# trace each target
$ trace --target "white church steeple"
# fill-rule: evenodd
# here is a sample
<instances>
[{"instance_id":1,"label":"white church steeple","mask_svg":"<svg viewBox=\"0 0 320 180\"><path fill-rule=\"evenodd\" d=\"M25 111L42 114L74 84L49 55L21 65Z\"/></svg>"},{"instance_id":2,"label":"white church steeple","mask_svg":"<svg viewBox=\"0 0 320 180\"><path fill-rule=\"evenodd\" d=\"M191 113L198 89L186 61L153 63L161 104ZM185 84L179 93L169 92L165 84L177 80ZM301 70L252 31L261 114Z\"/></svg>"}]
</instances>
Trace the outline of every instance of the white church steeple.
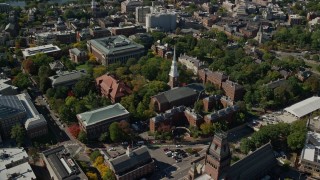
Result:
<instances>
[{"instance_id":1,"label":"white church steeple","mask_svg":"<svg viewBox=\"0 0 320 180\"><path fill-rule=\"evenodd\" d=\"M174 46L174 52L171 68L169 74L169 83L168 83L171 88L177 87L178 85L178 77L179 75L177 66L176 57L176 49Z\"/></svg>"}]
</instances>

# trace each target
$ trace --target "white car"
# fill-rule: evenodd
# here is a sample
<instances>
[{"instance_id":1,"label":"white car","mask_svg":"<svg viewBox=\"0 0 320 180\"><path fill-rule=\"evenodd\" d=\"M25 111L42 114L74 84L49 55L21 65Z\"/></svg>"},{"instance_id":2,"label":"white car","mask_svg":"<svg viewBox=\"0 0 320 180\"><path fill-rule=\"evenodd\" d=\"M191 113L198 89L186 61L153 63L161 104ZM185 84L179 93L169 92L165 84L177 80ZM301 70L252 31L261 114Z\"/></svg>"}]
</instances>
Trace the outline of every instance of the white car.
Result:
<instances>
[{"instance_id":1,"label":"white car","mask_svg":"<svg viewBox=\"0 0 320 180\"><path fill-rule=\"evenodd\" d=\"M111 147L113 148L109 148L109 151L115 151L115 148Z\"/></svg>"},{"instance_id":2,"label":"white car","mask_svg":"<svg viewBox=\"0 0 320 180\"><path fill-rule=\"evenodd\" d=\"M178 148L182 147L182 145L176 145L176 148Z\"/></svg>"}]
</instances>

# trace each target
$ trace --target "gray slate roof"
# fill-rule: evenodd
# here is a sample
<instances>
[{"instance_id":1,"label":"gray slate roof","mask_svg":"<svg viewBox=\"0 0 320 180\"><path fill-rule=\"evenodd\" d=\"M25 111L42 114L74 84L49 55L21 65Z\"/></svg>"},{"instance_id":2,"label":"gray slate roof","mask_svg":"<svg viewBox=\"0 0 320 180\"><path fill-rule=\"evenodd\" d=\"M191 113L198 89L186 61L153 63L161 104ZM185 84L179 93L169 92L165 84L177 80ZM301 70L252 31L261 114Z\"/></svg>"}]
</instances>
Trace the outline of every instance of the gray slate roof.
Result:
<instances>
[{"instance_id":1,"label":"gray slate roof","mask_svg":"<svg viewBox=\"0 0 320 180\"><path fill-rule=\"evenodd\" d=\"M228 179L235 180L237 180L258 179L262 172L266 172L268 171L277 165L277 161L274 155L272 147L270 143L267 143L250 154L243 159L237 162L230 167L227 172Z\"/></svg>"},{"instance_id":2,"label":"gray slate roof","mask_svg":"<svg viewBox=\"0 0 320 180\"><path fill-rule=\"evenodd\" d=\"M152 161L152 159L150 155L146 146L142 146L132 151L132 156L129 157L127 154L124 154L114 159L110 160L110 164L112 165L114 170L116 174L124 174L134 169L144 165Z\"/></svg>"},{"instance_id":3,"label":"gray slate roof","mask_svg":"<svg viewBox=\"0 0 320 180\"><path fill-rule=\"evenodd\" d=\"M64 71L59 74L54 76L52 76L48 77L52 80L52 84L53 86L66 83L73 81L79 80L82 76L86 75L87 74L83 71L75 71L67 72L69 71Z\"/></svg>"},{"instance_id":4,"label":"gray slate roof","mask_svg":"<svg viewBox=\"0 0 320 180\"><path fill-rule=\"evenodd\" d=\"M19 113L25 113L26 111L25 107L23 105L20 100L19 100L17 96L0 96L0 120L4 118L6 118L10 116L15 115Z\"/></svg>"},{"instance_id":5,"label":"gray slate roof","mask_svg":"<svg viewBox=\"0 0 320 180\"><path fill-rule=\"evenodd\" d=\"M194 96L204 89L203 85L198 83L195 83L191 84L187 85L189 86L175 88L165 92L163 92L159 94L154 96L160 103L164 103L168 102L168 103L177 101L178 100L188 97L190 97Z\"/></svg>"}]
</instances>

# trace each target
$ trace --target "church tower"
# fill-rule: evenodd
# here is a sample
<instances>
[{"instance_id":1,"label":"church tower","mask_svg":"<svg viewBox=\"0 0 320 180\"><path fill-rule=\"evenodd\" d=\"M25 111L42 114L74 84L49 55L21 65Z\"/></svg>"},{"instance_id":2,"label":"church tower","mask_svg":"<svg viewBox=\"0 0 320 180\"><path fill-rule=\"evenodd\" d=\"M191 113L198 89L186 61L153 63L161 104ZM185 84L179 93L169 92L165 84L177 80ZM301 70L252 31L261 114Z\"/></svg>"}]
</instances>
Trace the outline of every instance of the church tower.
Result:
<instances>
[{"instance_id":1,"label":"church tower","mask_svg":"<svg viewBox=\"0 0 320 180\"><path fill-rule=\"evenodd\" d=\"M179 75L177 67L176 56L176 49L174 46L174 52L171 68L169 74L169 81L168 85L172 88L171 89L178 86L179 85L178 78Z\"/></svg>"},{"instance_id":2,"label":"church tower","mask_svg":"<svg viewBox=\"0 0 320 180\"><path fill-rule=\"evenodd\" d=\"M259 44L261 44L263 40L263 34L262 27L260 24L259 31L257 33L257 37L256 35L255 40L257 40Z\"/></svg>"},{"instance_id":3,"label":"church tower","mask_svg":"<svg viewBox=\"0 0 320 180\"><path fill-rule=\"evenodd\" d=\"M227 139L227 133L223 132L219 132L215 133L214 137L208 149L205 159L205 173L215 180L218 180L222 173L226 171L230 166L231 159L231 155Z\"/></svg>"}]
</instances>

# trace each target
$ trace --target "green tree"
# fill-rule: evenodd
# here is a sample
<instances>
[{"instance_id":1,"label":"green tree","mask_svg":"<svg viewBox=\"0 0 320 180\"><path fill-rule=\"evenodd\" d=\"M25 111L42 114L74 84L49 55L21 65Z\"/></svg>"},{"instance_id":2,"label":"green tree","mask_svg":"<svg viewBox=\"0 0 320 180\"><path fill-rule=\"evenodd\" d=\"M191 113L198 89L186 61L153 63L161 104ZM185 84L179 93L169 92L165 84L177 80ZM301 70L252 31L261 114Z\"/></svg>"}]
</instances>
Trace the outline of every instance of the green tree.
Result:
<instances>
[{"instance_id":1,"label":"green tree","mask_svg":"<svg viewBox=\"0 0 320 180\"><path fill-rule=\"evenodd\" d=\"M25 129L19 124L17 124L13 126L10 133L11 137L11 138L15 139L16 143L17 141L18 146L21 146L24 140L25 134Z\"/></svg>"},{"instance_id":2,"label":"green tree","mask_svg":"<svg viewBox=\"0 0 320 180\"><path fill-rule=\"evenodd\" d=\"M13 81L13 85L17 86L20 89L24 89L28 88L31 84L31 80L30 82L28 75L23 73L19 73L16 77L14 77Z\"/></svg>"},{"instance_id":3,"label":"green tree","mask_svg":"<svg viewBox=\"0 0 320 180\"><path fill-rule=\"evenodd\" d=\"M105 132L106 133L102 133L99 138L100 143L101 142L105 142L107 140L108 136L109 135Z\"/></svg>"},{"instance_id":4,"label":"green tree","mask_svg":"<svg viewBox=\"0 0 320 180\"><path fill-rule=\"evenodd\" d=\"M75 120L76 114L73 112L71 108L65 105L61 105L63 106L60 106L58 112L61 119L63 121L68 123L76 121Z\"/></svg>"},{"instance_id":5,"label":"green tree","mask_svg":"<svg viewBox=\"0 0 320 180\"><path fill-rule=\"evenodd\" d=\"M123 137L123 133L120 127L119 128L119 124L118 122L114 122L109 126L109 130L110 136L111 141L115 142L119 142L121 141Z\"/></svg>"},{"instance_id":6,"label":"green tree","mask_svg":"<svg viewBox=\"0 0 320 180\"><path fill-rule=\"evenodd\" d=\"M106 170L104 177L103 175L103 180L116 180L116 177L112 170L109 168L108 167L107 172Z\"/></svg>"},{"instance_id":7,"label":"green tree","mask_svg":"<svg viewBox=\"0 0 320 180\"><path fill-rule=\"evenodd\" d=\"M83 76L75 85L73 89L73 91L76 97L82 97L88 94L92 90L94 90L94 83L93 78L92 80L90 76Z\"/></svg>"},{"instance_id":8,"label":"green tree","mask_svg":"<svg viewBox=\"0 0 320 180\"><path fill-rule=\"evenodd\" d=\"M90 157L90 159L93 163L95 161L97 157L101 156L101 152L100 154L99 150L96 150L92 152L89 157Z\"/></svg>"},{"instance_id":9,"label":"green tree","mask_svg":"<svg viewBox=\"0 0 320 180\"><path fill-rule=\"evenodd\" d=\"M296 150L301 150L304 146L305 141L306 137L306 132L300 131L296 132L295 132L291 134L287 137L287 141L289 148L295 151Z\"/></svg>"},{"instance_id":10,"label":"green tree","mask_svg":"<svg viewBox=\"0 0 320 180\"><path fill-rule=\"evenodd\" d=\"M245 138L244 137L241 141L240 146L240 151L245 154L246 154L250 153L248 152L254 149L254 144L251 139Z\"/></svg>"},{"instance_id":11,"label":"green tree","mask_svg":"<svg viewBox=\"0 0 320 180\"><path fill-rule=\"evenodd\" d=\"M81 142L83 143L87 143L88 140L86 132L82 131L80 131L80 132L77 139Z\"/></svg>"},{"instance_id":12,"label":"green tree","mask_svg":"<svg viewBox=\"0 0 320 180\"><path fill-rule=\"evenodd\" d=\"M202 130L202 134L207 135L213 135L215 131L215 127L214 124L210 123L204 123L200 125L200 129Z\"/></svg>"},{"instance_id":13,"label":"green tree","mask_svg":"<svg viewBox=\"0 0 320 180\"><path fill-rule=\"evenodd\" d=\"M44 76L40 76L40 80L39 85L40 83L39 87L40 91L45 92L50 88L51 88L51 81L48 77Z\"/></svg>"},{"instance_id":14,"label":"green tree","mask_svg":"<svg viewBox=\"0 0 320 180\"><path fill-rule=\"evenodd\" d=\"M204 101L200 100L196 102L194 106L194 109L196 113L201 114L202 114L204 106L203 102Z\"/></svg>"}]
</instances>

